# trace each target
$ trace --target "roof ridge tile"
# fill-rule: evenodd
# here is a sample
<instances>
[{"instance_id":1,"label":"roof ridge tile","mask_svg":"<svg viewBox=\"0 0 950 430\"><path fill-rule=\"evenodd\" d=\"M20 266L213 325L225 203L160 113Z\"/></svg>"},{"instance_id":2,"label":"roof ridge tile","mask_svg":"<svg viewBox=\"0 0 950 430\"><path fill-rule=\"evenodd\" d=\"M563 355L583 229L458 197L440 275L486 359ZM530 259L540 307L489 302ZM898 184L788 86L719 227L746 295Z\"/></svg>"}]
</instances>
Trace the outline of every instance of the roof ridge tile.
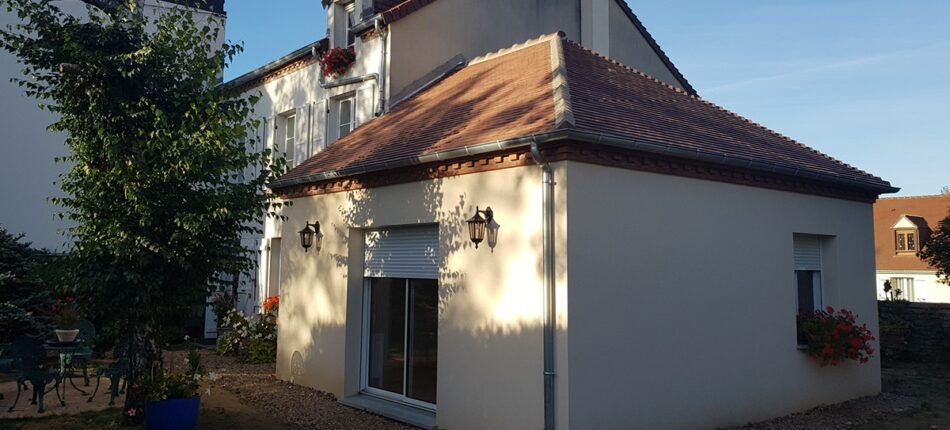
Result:
<instances>
[{"instance_id":1,"label":"roof ridge tile","mask_svg":"<svg viewBox=\"0 0 950 430\"><path fill-rule=\"evenodd\" d=\"M565 37L565 33L561 31L557 31L559 32L542 35L542 36L519 43L475 57L469 61L467 65L472 65L487 61L493 60L499 57L520 51L521 50L538 44L543 43L555 38Z\"/></svg>"}]
</instances>

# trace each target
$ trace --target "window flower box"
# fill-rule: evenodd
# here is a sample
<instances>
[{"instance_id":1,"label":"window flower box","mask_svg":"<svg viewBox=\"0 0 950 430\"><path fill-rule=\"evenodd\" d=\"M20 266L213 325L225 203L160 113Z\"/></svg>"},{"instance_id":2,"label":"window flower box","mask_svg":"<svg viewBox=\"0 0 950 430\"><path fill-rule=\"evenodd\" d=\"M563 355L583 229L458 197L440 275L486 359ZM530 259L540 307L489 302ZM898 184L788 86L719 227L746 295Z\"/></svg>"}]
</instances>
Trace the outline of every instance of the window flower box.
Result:
<instances>
[{"instance_id":1,"label":"window flower box","mask_svg":"<svg viewBox=\"0 0 950 430\"><path fill-rule=\"evenodd\" d=\"M352 47L346 48L337 47L329 49L321 56L319 61L322 67L324 77L338 77L346 73L356 61L356 55L355 51Z\"/></svg>"},{"instance_id":2,"label":"window flower box","mask_svg":"<svg viewBox=\"0 0 950 430\"><path fill-rule=\"evenodd\" d=\"M871 345L875 338L865 324L858 325L856 315L846 309L834 310L831 306L823 310L817 310L812 313L801 313L798 318L798 325L801 336L800 343L803 350L819 362L823 366L835 366L849 360L866 363L875 352Z\"/></svg>"}]
</instances>

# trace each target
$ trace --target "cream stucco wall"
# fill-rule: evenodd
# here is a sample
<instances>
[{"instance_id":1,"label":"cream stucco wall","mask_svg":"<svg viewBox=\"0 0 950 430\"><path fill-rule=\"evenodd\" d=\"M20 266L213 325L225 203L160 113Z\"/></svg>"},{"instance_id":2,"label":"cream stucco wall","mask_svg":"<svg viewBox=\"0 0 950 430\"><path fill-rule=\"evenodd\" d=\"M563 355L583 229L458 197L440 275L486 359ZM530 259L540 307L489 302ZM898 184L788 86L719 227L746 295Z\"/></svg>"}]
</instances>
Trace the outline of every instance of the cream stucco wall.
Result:
<instances>
[{"instance_id":1,"label":"cream stucco wall","mask_svg":"<svg viewBox=\"0 0 950 430\"><path fill-rule=\"evenodd\" d=\"M285 212L284 237L289 238L308 221L319 221L324 234L319 251L304 252L296 240L283 240L282 254L287 257L281 275L281 306L277 371L278 377L345 397L358 393L362 310L362 229L438 223L440 238L440 294L437 419L439 427L457 429L521 429L542 427L541 258L540 168L531 166L435 180L297 199ZM566 323L566 253L560 253L558 265L559 319L558 359L563 421L567 421L567 340L563 328ZM475 206L491 206L500 228L494 252L483 244L477 251L469 241L465 219L473 215ZM566 250L565 192L558 193L558 245ZM568 183L561 164L556 173L560 184Z\"/></svg>"},{"instance_id":2,"label":"cream stucco wall","mask_svg":"<svg viewBox=\"0 0 950 430\"><path fill-rule=\"evenodd\" d=\"M862 203L706 181L602 167L572 162L568 164L569 295L570 313L570 416L571 428L708 428L745 423L880 392L880 371L878 358L865 365L851 363L833 368L822 368L796 349L796 289L793 272L793 233L834 236L824 247L825 304L854 310L876 333L877 321L871 204Z\"/></svg>"},{"instance_id":3,"label":"cream stucco wall","mask_svg":"<svg viewBox=\"0 0 950 430\"><path fill-rule=\"evenodd\" d=\"M602 54L639 69L676 87L680 85L614 0L483 0L476 2L468 0L439 0L392 24L389 93L394 96L399 94L410 84L460 54L469 59L544 35L564 30L568 38ZM586 28L598 30L582 33L582 21Z\"/></svg>"}]
</instances>

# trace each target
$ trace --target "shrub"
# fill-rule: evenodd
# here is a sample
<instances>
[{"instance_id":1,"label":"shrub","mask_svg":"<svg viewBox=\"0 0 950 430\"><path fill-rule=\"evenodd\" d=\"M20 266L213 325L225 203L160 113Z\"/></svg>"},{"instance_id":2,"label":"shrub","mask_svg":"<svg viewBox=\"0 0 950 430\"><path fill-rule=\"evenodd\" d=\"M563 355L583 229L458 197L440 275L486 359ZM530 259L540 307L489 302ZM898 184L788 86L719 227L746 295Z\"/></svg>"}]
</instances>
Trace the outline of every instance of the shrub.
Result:
<instances>
[{"instance_id":1,"label":"shrub","mask_svg":"<svg viewBox=\"0 0 950 430\"><path fill-rule=\"evenodd\" d=\"M807 346L808 354L818 360L822 366L830 365L835 366L846 360L854 360L865 364L876 351L869 345L875 338L865 324L857 325L855 315L847 309L835 311L831 306L823 310L818 310L813 313L804 313L798 316L799 329Z\"/></svg>"},{"instance_id":2,"label":"shrub","mask_svg":"<svg viewBox=\"0 0 950 430\"><path fill-rule=\"evenodd\" d=\"M275 361L276 353L276 342L263 339L252 339L249 343L245 359L247 362L254 363L271 363Z\"/></svg>"}]
</instances>

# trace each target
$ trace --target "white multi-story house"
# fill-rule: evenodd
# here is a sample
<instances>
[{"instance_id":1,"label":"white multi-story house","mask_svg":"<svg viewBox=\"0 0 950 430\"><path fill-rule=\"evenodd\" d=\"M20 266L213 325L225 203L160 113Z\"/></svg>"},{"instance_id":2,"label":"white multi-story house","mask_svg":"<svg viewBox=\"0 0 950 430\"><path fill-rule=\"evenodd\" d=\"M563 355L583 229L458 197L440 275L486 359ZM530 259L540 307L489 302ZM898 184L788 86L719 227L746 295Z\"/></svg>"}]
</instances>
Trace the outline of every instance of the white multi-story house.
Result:
<instances>
[{"instance_id":1,"label":"white multi-story house","mask_svg":"<svg viewBox=\"0 0 950 430\"><path fill-rule=\"evenodd\" d=\"M266 295L281 295L276 376L337 395L341 402L428 428L701 428L735 425L880 392L880 360L823 368L800 349L795 317L828 306L851 309L876 332L872 204L880 194L897 191L887 183L699 98L622 0L356 0L328 2L328 36L226 84L241 94L261 94L259 144L286 154L292 169L268 187L286 203L283 221L265 220L262 236L246 240L260 249L261 263L245 302L256 306ZM345 73L325 77L318 57L332 49L353 47L357 60Z\"/></svg>"},{"instance_id":2,"label":"white multi-story house","mask_svg":"<svg viewBox=\"0 0 950 430\"><path fill-rule=\"evenodd\" d=\"M328 10L328 31L325 37L226 83L246 95L258 94L262 96L255 111L263 125L257 137L261 144L285 154L291 168L333 144L336 140L402 102L479 55L504 48L542 34L563 31L567 37L690 94L695 92L623 0L554 0L542 2L521 0L510 1L430 0L354 0L332 2ZM280 220L266 219L261 237L249 238L246 244L260 250L259 272L242 282L238 292L239 307L250 313L255 312L266 297L280 294L281 242L296 237L283 237ZM323 76L319 58L328 48L354 48L357 62L342 76Z\"/></svg>"}]
</instances>

